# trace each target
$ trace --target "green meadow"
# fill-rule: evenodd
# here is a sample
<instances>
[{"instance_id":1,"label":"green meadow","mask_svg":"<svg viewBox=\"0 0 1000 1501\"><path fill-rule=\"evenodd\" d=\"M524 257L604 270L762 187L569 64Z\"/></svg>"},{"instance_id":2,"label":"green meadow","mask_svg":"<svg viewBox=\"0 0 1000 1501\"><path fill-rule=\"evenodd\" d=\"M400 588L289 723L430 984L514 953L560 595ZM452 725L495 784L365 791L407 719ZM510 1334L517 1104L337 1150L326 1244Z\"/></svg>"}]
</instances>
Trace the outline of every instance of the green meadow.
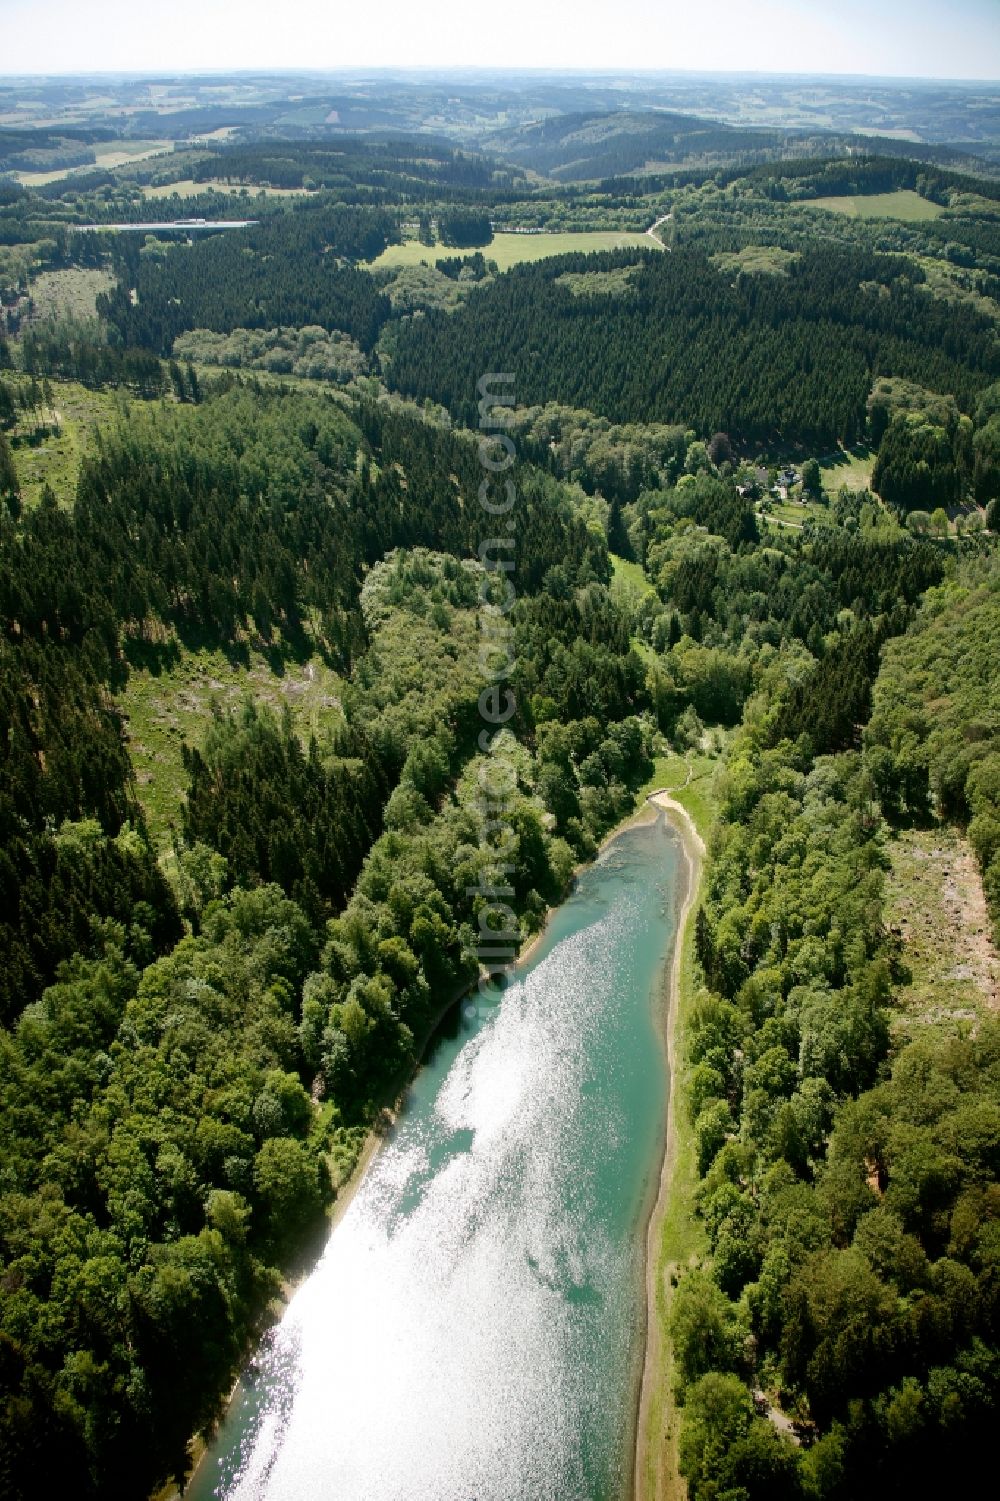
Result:
<instances>
[{"instance_id":1,"label":"green meadow","mask_svg":"<svg viewBox=\"0 0 1000 1501\"><path fill-rule=\"evenodd\" d=\"M532 234L501 232L496 234L491 244L481 248L485 257L496 262L500 270L504 271L516 264L574 252L590 252L629 248L655 249L654 241L648 235L632 232L604 231L569 231ZM388 247L371 264L376 267L414 266L423 263L432 266L440 259L472 254L472 250L460 251L442 245L428 246L416 240L409 240Z\"/></svg>"},{"instance_id":2,"label":"green meadow","mask_svg":"<svg viewBox=\"0 0 1000 1501\"><path fill-rule=\"evenodd\" d=\"M893 218L910 222L928 221L938 218L945 211L941 206L928 200L912 190L902 189L881 194L834 196L805 200L808 206L825 209L864 219Z\"/></svg>"}]
</instances>

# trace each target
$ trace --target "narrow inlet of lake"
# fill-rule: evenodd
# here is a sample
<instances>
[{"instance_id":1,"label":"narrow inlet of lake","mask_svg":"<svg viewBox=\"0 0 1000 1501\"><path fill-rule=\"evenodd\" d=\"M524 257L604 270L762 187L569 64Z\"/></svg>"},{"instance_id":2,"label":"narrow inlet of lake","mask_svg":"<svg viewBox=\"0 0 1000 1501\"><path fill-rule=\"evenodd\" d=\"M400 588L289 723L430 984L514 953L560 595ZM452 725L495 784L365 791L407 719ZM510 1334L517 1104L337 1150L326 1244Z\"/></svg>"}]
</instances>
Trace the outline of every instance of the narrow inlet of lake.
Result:
<instances>
[{"instance_id":1,"label":"narrow inlet of lake","mask_svg":"<svg viewBox=\"0 0 1000 1501\"><path fill-rule=\"evenodd\" d=\"M264 1344L186 1495L195 1501L621 1501L630 1482L645 1315L645 1226L661 1162L668 1084L662 1037L668 969L687 869L679 839L662 813L619 834L587 871L497 1005L459 1006L430 1049L394 1129L372 1164L313 1270Z\"/></svg>"}]
</instances>

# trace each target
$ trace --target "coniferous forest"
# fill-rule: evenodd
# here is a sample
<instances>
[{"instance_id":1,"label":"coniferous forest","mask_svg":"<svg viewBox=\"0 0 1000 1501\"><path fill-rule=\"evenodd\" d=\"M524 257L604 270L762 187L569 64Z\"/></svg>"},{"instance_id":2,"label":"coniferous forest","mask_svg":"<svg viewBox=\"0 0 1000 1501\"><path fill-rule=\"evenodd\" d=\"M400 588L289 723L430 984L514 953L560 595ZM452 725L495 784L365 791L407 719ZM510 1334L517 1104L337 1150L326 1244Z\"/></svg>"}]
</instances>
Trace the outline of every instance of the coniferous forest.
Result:
<instances>
[{"instance_id":1,"label":"coniferous forest","mask_svg":"<svg viewBox=\"0 0 1000 1501\"><path fill-rule=\"evenodd\" d=\"M302 107L280 79L251 106L204 102L161 115L170 150L106 161L159 119L121 86L122 115L45 94L56 124L0 129L0 1497L138 1501L184 1479L293 1279L321 1250L330 1212L449 1004L475 986L497 866L524 940L536 935L610 832L668 786L706 847L681 953L672 1085L677 1213L664 1224L655 1315L666 1352L646 1465L693 1501L841 1501L973 1492L990 1466L1000 1384L1000 558L1000 194L992 145L960 144L948 91L919 106L923 141L862 135L862 125L742 127L604 96L399 83L376 104L353 84ZM518 501L511 528L481 497L506 481L484 465L481 376L517 375L501 435ZM512 709L484 738L484 661L506 659ZM514 771L499 822L482 790L499 746ZM510 626L492 645L483 613Z\"/></svg>"},{"instance_id":2,"label":"coniferous forest","mask_svg":"<svg viewBox=\"0 0 1000 1501\"><path fill-rule=\"evenodd\" d=\"M643 257L624 294L576 296L562 281L568 275L625 269L629 262L618 252L597 263L571 258L518 268L494 285L476 292L456 316L436 312L406 331L393 358L392 378L407 395L431 396L468 415L475 370L495 366L502 353L525 371L523 398L528 404L552 400L593 411L614 421L680 421L700 432L724 431L743 440L765 440L785 433L822 448L863 437L866 401L875 375L891 373L968 401L999 375L993 321L969 308L956 309L921 294L919 275L909 261L816 245L781 277L738 276L730 285L702 252L682 246L667 256Z\"/></svg>"}]
</instances>

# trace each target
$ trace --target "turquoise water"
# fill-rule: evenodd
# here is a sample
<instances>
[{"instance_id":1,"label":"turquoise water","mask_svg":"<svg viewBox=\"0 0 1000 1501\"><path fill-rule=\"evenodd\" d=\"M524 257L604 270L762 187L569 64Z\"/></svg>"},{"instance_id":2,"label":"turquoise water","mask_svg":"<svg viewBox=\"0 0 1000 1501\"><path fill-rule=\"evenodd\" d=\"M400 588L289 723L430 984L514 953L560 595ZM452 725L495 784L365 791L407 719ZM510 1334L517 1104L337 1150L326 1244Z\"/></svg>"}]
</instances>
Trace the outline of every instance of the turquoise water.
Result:
<instances>
[{"instance_id":1,"label":"turquoise water","mask_svg":"<svg viewBox=\"0 0 1000 1501\"><path fill-rule=\"evenodd\" d=\"M258 1357L188 1494L196 1501L620 1501L629 1484L644 1317L643 1267L646 1214L659 1166L667 1096L665 1062L652 1011L664 1003L665 963L674 937L683 857L677 837L662 816L618 835L552 919L543 942L516 972L500 1004L459 1007L412 1085L394 1131L369 1169L313 1272L298 1290Z\"/></svg>"}]
</instances>

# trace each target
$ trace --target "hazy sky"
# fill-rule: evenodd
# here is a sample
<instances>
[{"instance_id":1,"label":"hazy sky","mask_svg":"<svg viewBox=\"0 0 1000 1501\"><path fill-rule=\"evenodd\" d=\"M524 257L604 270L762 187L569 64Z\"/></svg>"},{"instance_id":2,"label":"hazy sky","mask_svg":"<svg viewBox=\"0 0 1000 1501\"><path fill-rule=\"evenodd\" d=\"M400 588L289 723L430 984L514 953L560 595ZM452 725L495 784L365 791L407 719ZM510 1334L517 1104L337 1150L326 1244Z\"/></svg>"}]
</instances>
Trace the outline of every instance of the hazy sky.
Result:
<instances>
[{"instance_id":1,"label":"hazy sky","mask_svg":"<svg viewBox=\"0 0 1000 1501\"><path fill-rule=\"evenodd\" d=\"M0 72L130 71L455 65L634 69L641 68L847 73L1000 79L1000 0L569 0L488 0L368 0L151 0L0 0Z\"/></svg>"}]
</instances>

